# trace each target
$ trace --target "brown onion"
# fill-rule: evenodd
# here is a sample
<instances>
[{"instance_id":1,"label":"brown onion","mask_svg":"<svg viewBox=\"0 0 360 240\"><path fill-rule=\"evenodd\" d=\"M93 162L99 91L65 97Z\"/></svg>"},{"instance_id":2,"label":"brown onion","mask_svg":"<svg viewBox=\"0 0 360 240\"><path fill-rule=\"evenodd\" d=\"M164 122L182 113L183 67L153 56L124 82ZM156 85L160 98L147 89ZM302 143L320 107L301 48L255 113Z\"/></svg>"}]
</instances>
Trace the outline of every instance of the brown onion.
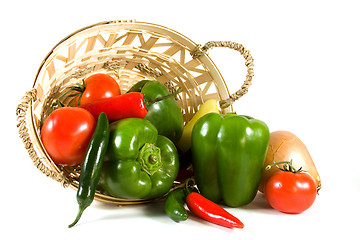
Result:
<instances>
[{"instance_id":1,"label":"brown onion","mask_svg":"<svg viewBox=\"0 0 360 240\"><path fill-rule=\"evenodd\" d=\"M286 162L292 161L293 166L297 169L301 168L304 170L314 178L318 191L320 190L321 186L321 180L314 163L312 159L308 150L305 145L297 136L290 132L286 131L275 131L270 134L270 140L263 171L261 181L259 186L259 190L263 193L264 185L268 178L277 171L282 171L278 168L283 168L282 164L278 164L278 167L274 166L268 170L264 170L266 166L279 162Z\"/></svg>"}]
</instances>

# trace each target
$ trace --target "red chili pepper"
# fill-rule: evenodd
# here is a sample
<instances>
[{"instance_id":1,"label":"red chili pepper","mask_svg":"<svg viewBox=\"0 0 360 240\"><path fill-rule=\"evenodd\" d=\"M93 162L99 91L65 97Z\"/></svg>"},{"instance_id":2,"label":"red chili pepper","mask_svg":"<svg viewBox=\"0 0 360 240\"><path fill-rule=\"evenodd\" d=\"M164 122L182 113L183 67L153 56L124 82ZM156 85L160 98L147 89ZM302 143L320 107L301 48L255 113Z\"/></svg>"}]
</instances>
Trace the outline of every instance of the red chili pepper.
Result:
<instances>
[{"instance_id":1,"label":"red chili pepper","mask_svg":"<svg viewBox=\"0 0 360 240\"><path fill-rule=\"evenodd\" d=\"M207 199L198 193L194 192L188 194L186 198L186 202L188 207L190 211L199 217L210 222L226 227L231 228L243 228L244 224L237 218L215 203Z\"/></svg>"},{"instance_id":2,"label":"red chili pepper","mask_svg":"<svg viewBox=\"0 0 360 240\"><path fill-rule=\"evenodd\" d=\"M109 121L110 122L116 121L121 119L134 117L135 118L143 118L147 115L147 110L146 108L143 94L136 92L131 92L125 94L103 99L89 103L80 106L78 106L87 110L97 119L101 112L105 112L107 116Z\"/></svg>"}]
</instances>

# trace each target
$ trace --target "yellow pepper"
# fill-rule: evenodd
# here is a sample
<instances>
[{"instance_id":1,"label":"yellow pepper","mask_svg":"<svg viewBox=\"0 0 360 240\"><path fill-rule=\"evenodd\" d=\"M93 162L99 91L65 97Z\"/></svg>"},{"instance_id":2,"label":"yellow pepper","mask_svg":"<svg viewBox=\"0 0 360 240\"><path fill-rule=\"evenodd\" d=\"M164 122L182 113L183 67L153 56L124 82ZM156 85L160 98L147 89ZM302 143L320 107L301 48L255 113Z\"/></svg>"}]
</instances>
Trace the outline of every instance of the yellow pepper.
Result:
<instances>
[{"instance_id":1,"label":"yellow pepper","mask_svg":"<svg viewBox=\"0 0 360 240\"><path fill-rule=\"evenodd\" d=\"M217 100L215 99L209 99L202 104L199 109L188 123L185 125L182 136L178 143L178 148L182 154L186 153L191 147L191 137L193 128L198 119L200 119L200 118L208 113L214 112L216 113L220 113L220 112L217 106Z\"/></svg>"}]
</instances>

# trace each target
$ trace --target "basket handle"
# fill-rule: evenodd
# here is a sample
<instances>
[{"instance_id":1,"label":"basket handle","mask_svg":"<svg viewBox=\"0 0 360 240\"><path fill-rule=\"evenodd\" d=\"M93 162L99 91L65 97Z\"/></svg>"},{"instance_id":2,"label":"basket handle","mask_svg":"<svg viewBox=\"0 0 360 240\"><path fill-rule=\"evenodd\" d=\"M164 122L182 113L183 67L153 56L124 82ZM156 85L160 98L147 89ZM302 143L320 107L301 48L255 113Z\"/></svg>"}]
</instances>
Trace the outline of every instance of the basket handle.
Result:
<instances>
[{"instance_id":1,"label":"basket handle","mask_svg":"<svg viewBox=\"0 0 360 240\"><path fill-rule=\"evenodd\" d=\"M219 101L220 108L224 109L228 107L241 97L248 92L248 88L252 83L252 79L254 75L254 60L251 55L249 51L245 49L243 45L235 42L229 41L208 41L204 46L198 45L196 49L191 54L192 57L195 58L199 57L205 53L210 49L214 47L226 47L238 51L245 59L245 64L247 68L247 73L246 78L243 84L240 89L231 95L228 99Z\"/></svg>"},{"instance_id":2,"label":"basket handle","mask_svg":"<svg viewBox=\"0 0 360 240\"><path fill-rule=\"evenodd\" d=\"M64 176L63 172L59 173L50 169L44 165L40 159L37 155L36 151L35 151L29 135L28 130L26 126L26 113L29 107L31 102L35 101L37 97L37 93L36 89L32 89L23 96L22 101L17 107L16 111L17 121L17 126L20 137L22 140L28 153L34 164L42 173L51 178L61 183L63 187L67 187L70 183L68 179Z\"/></svg>"}]
</instances>

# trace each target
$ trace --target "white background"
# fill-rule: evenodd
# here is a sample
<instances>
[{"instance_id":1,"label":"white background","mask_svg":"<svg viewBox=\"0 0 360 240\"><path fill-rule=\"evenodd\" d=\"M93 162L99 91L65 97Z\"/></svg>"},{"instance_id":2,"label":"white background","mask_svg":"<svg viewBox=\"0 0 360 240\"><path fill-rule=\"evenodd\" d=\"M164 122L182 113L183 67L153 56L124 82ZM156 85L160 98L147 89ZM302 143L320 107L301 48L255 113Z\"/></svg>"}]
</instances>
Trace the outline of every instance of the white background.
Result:
<instances>
[{"instance_id":1,"label":"white background","mask_svg":"<svg viewBox=\"0 0 360 240\"><path fill-rule=\"evenodd\" d=\"M39 239L81 239L109 238L186 239L200 237L204 239L256 239L274 237L281 239L340 237L347 239L358 239L360 189L359 158L360 136L359 118L360 63L359 30L360 16L356 1L200 1L193 0L165 1L110 1L33 1L8 1L1 10L1 58L1 158L0 239L16 239L24 234L28 237ZM265 121L271 130L287 130L296 134L307 146L320 173L323 187L313 206L307 211L298 215L286 215L270 208L262 194L258 194L254 202L244 207L227 209L245 223L245 229L230 230L200 220L192 216L185 222L175 223L164 214L161 203L119 208L114 206L95 203L86 210L78 225L71 229L66 228L75 217L77 210L75 191L62 188L60 184L41 174L32 163L17 133L15 110L25 92L30 90L38 67L50 49L64 37L78 29L102 20L133 19L162 25L178 31L200 45L212 40L229 40L241 43L250 51L255 60L255 75L248 93L233 105L237 113L249 115ZM246 75L243 58L237 53L227 49L213 49L209 54L220 70L231 92L237 91Z\"/></svg>"}]
</instances>

